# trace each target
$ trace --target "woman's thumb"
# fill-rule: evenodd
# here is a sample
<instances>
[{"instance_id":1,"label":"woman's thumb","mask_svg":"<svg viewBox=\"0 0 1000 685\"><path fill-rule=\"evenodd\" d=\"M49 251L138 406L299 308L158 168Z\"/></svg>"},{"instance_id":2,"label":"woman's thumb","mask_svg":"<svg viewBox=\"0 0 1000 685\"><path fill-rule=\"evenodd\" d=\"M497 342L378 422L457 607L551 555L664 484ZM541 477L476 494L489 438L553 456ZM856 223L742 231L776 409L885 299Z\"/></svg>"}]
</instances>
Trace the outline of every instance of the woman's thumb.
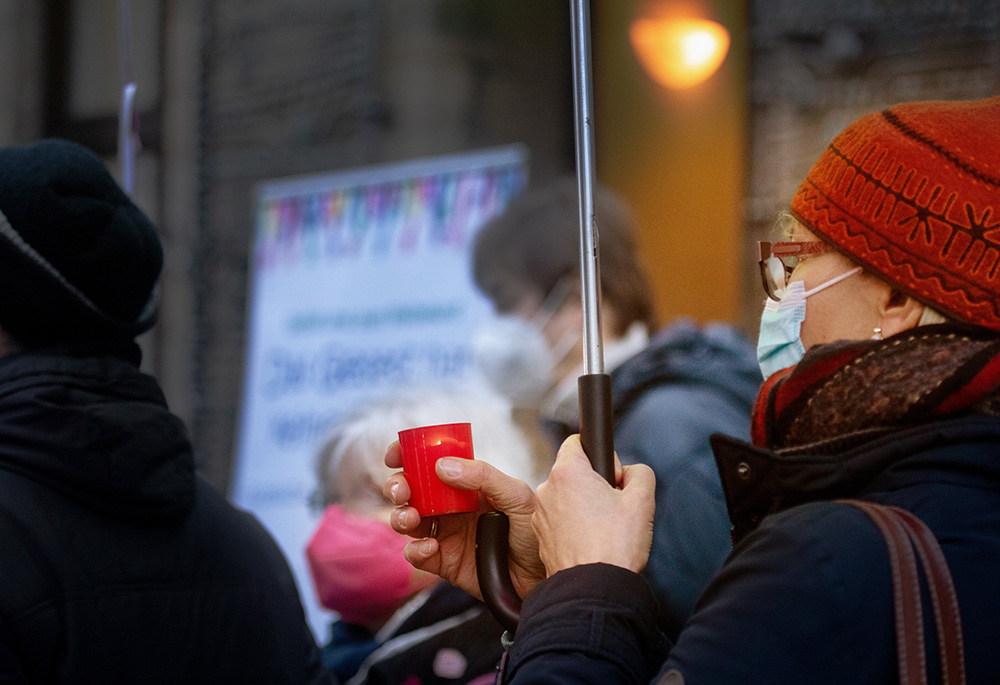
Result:
<instances>
[{"instance_id":1,"label":"woman's thumb","mask_svg":"<svg viewBox=\"0 0 1000 685\"><path fill-rule=\"evenodd\" d=\"M479 490L492 501L493 505L499 510L511 514L521 513L521 509L527 507L526 513L530 513L531 502L533 498L531 489L526 483L506 475L488 463L483 461L449 457L443 457L436 462L436 474L445 483L466 490Z\"/></svg>"}]
</instances>

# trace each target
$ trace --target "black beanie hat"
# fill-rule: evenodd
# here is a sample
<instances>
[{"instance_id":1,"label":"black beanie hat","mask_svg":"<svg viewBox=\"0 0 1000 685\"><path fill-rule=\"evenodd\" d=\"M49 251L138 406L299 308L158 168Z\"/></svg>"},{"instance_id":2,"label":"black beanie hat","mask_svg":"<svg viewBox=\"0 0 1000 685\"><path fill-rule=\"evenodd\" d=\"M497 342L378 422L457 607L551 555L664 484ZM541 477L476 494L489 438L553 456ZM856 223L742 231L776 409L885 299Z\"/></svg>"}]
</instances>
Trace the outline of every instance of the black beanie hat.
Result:
<instances>
[{"instance_id":1,"label":"black beanie hat","mask_svg":"<svg viewBox=\"0 0 1000 685\"><path fill-rule=\"evenodd\" d=\"M118 186L98 156L80 145L63 140L53 139L0 149L0 327L22 346L33 347L53 343L118 341L129 340L151 327L155 321L156 285L163 262L162 248L154 225Z\"/></svg>"}]
</instances>

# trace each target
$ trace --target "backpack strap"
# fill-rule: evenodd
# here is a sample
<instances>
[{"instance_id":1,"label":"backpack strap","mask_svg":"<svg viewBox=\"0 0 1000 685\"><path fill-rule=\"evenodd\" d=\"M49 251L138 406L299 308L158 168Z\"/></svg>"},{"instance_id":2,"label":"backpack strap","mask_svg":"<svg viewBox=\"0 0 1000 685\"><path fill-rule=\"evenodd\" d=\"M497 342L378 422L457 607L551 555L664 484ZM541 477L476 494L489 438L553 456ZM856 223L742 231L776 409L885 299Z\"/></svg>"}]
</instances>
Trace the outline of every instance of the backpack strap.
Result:
<instances>
[{"instance_id":1,"label":"backpack strap","mask_svg":"<svg viewBox=\"0 0 1000 685\"><path fill-rule=\"evenodd\" d=\"M927 685L924 632L917 558L926 577L934 615L940 653L943 685L966 685L963 638L957 597L945 557L933 533L917 516L901 508L857 500L838 500L862 510L869 516L883 535L888 549L892 574L900 685Z\"/></svg>"}]
</instances>

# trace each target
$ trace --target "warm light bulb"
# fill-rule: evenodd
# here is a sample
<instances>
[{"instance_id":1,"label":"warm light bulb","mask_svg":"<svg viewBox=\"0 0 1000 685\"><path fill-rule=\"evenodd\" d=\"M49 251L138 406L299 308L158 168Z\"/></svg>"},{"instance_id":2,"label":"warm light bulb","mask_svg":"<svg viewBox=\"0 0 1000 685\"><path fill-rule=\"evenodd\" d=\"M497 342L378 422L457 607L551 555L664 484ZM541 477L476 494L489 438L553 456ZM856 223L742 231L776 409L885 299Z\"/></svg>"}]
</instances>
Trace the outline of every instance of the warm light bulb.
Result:
<instances>
[{"instance_id":1,"label":"warm light bulb","mask_svg":"<svg viewBox=\"0 0 1000 685\"><path fill-rule=\"evenodd\" d=\"M680 89L694 86L708 79L719 67L727 54L730 38L727 30L718 23L705 19L665 17L637 19L630 28L630 38L635 52L640 62L652 78L663 86Z\"/></svg>"}]
</instances>

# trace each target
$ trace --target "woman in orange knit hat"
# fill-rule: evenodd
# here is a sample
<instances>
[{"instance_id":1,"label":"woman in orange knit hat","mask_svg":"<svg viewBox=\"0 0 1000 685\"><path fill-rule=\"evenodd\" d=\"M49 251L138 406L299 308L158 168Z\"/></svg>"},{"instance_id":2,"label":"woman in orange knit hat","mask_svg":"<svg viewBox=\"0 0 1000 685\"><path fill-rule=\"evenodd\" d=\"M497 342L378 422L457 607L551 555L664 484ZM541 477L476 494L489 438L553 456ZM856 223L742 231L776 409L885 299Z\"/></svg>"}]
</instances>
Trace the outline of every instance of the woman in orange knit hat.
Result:
<instances>
[{"instance_id":1,"label":"woman in orange knit hat","mask_svg":"<svg viewBox=\"0 0 1000 685\"><path fill-rule=\"evenodd\" d=\"M504 677L510 682L600 682L725 683L1000 683L999 641L1000 571L1000 97L980 101L907 103L863 117L835 137L793 197L785 241L761 244L761 274L767 298L757 352L765 380L755 409L752 445L717 435L712 440L732 519L735 548L674 645L667 645L654 629L654 606L639 576L651 537L653 479L641 465L621 469L616 490L593 474L576 438L568 440L537 496L483 465L439 470L446 481L483 491L498 508L511 512L511 552L515 586L526 599ZM406 555L416 565L477 590L464 545L471 520L455 520L435 538L410 543ZM427 530L411 508L395 511L395 528L418 537ZM409 496L405 481L397 474L386 486L398 504Z\"/></svg>"}]
</instances>

